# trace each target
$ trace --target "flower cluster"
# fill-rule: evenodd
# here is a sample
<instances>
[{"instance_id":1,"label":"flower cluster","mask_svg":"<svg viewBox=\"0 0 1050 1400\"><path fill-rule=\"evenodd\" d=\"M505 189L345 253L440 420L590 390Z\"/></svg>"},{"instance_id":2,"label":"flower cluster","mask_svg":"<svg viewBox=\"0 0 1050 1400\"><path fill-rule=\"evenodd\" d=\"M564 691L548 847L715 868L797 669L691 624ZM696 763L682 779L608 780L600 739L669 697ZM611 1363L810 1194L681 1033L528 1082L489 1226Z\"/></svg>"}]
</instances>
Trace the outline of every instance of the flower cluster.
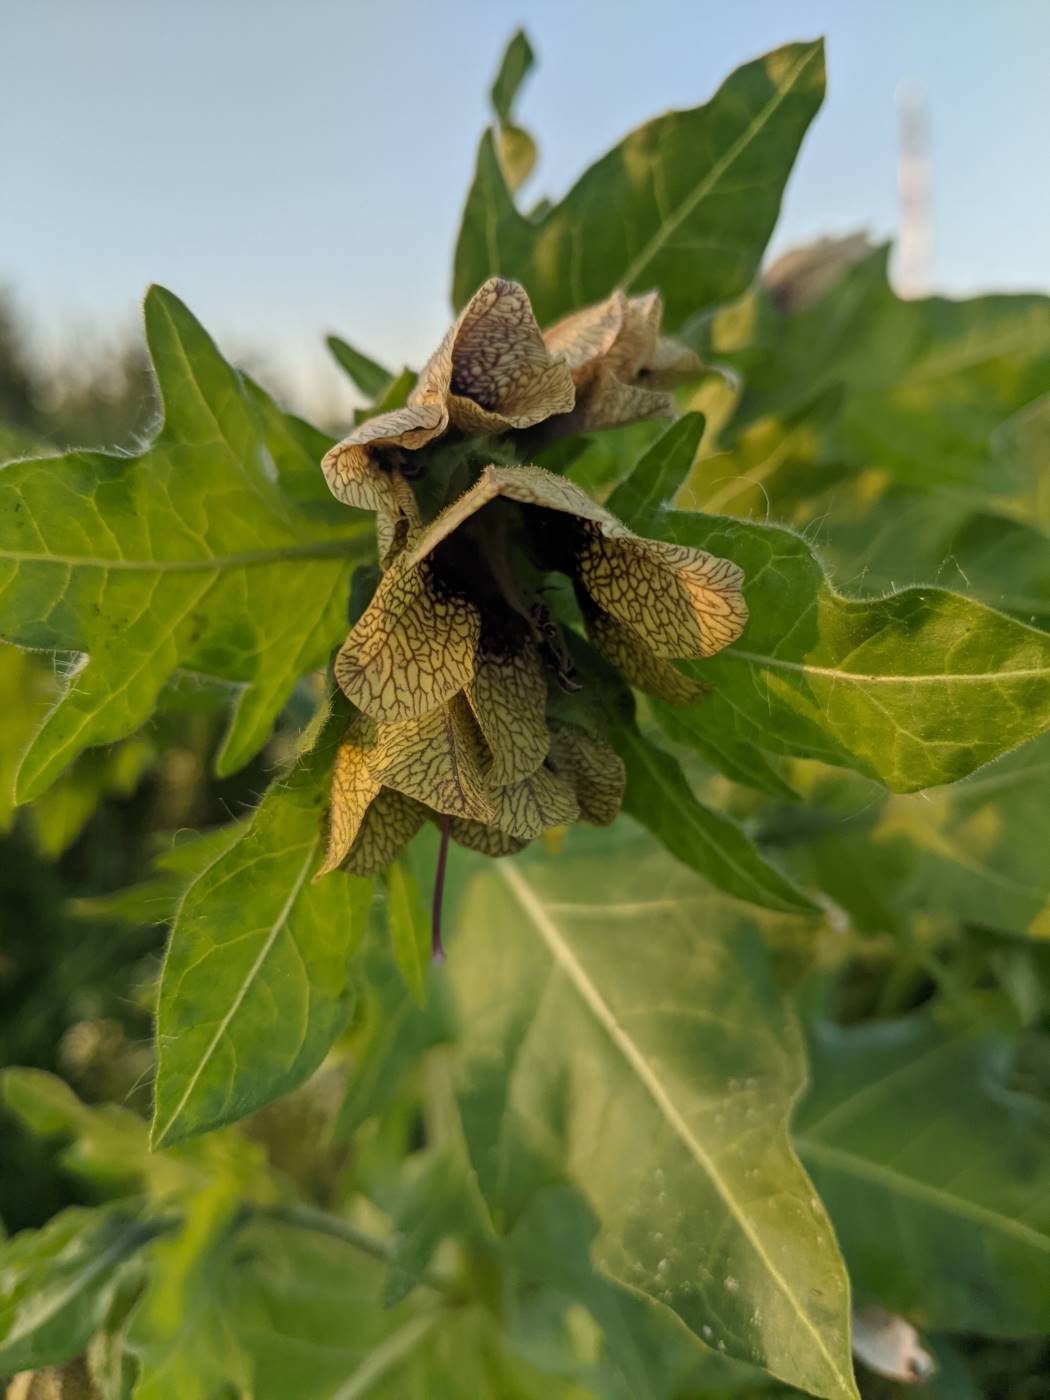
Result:
<instances>
[{"instance_id":1,"label":"flower cluster","mask_svg":"<svg viewBox=\"0 0 1050 1400\"><path fill-rule=\"evenodd\" d=\"M324 873L338 866L362 874L383 870L429 815L455 840L493 856L514 852L546 829L578 820L608 824L619 810L625 770L604 732L600 706L578 685L571 659L571 640L548 602L557 575L569 580L589 639L631 684L676 703L695 699L701 688L671 665L673 659L709 656L737 638L747 618L738 566L694 549L638 537L570 481L537 466L476 463L468 489L424 522L414 487L427 465L426 447L441 438L514 435L542 423L573 431L670 413L669 384L699 369L693 354L661 336L659 296L628 298L619 293L540 332L522 287L493 278L475 295L425 367L406 407L364 422L323 460L325 476L338 499L376 512L384 571L377 590L335 659L335 679L359 712L337 754Z\"/></svg>"}]
</instances>

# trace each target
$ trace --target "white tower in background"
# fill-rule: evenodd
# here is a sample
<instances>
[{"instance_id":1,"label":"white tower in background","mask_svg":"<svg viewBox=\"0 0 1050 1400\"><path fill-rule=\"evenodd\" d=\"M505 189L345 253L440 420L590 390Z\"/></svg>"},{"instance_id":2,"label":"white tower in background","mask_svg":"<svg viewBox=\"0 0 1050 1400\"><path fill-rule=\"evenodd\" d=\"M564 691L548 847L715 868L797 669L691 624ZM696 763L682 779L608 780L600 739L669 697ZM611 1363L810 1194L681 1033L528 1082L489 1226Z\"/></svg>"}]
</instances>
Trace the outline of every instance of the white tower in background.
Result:
<instances>
[{"instance_id":1,"label":"white tower in background","mask_svg":"<svg viewBox=\"0 0 1050 1400\"><path fill-rule=\"evenodd\" d=\"M932 227L930 197L929 123L925 93L914 85L902 82L897 88L899 222L895 281L897 291L902 297L913 298L930 295L932 274Z\"/></svg>"}]
</instances>

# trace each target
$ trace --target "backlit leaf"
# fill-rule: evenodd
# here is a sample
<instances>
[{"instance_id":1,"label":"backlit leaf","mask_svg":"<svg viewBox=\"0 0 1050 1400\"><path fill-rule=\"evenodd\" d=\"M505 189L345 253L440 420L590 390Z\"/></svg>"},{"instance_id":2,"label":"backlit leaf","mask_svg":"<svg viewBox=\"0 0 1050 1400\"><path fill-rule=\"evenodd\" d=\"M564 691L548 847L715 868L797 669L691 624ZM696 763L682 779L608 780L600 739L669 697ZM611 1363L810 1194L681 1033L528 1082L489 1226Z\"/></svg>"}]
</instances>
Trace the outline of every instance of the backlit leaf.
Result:
<instances>
[{"instance_id":1,"label":"backlit leaf","mask_svg":"<svg viewBox=\"0 0 1050 1400\"><path fill-rule=\"evenodd\" d=\"M573 1185L599 1222L593 1252L598 1270L675 1313L700 1338L822 1397L855 1396L848 1342L848 1286L827 1221L787 1142L786 1117L804 1074L798 1034L773 985L761 938L744 912L706 894L695 879L642 839L621 845L610 860L607 834L599 855L523 856L478 873L466 891L448 963L463 1027L460 1096L465 1133L480 1185L499 1228L510 1229L540 1191L560 1183Z\"/></svg>"},{"instance_id":2,"label":"backlit leaf","mask_svg":"<svg viewBox=\"0 0 1050 1400\"><path fill-rule=\"evenodd\" d=\"M456 249L453 301L460 308L490 274L512 278L525 284L541 324L603 298L618 286L629 292L660 288L672 329L692 314L738 295L751 280L778 212L781 194L803 136L823 97L823 50L819 42L788 45L738 69L705 106L660 116L632 133L583 175L563 200L532 221L517 210L503 175L492 131L483 137Z\"/></svg>"},{"instance_id":3,"label":"backlit leaf","mask_svg":"<svg viewBox=\"0 0 1050 1400\"><path fill-rule=\"evenodd\" d=\"M321 815L325 805L331 760L341 727L336 722L286 779L275 781L241 838L196 877L180 904L163 972L157 1017L158 1059L153 1134L155 1144L168 1144L244 1116L300 1084L316 1068L345 1024L351 1009L347 980L348 960L363 931L372 882L339 873L311 884L322 855Z\"/></svg>"},{"instance_id":4,"label":"backlit leaf","mask_svg":"<svg viewBox=\"0 0 1050 1400\"><path fill-rule=\"evenodd\" d=\"M322 664L341 636L352 564L368 554L368 522L331 502L325 514L295 508L278 487L263 424L244 385L185 307L172 294L154 287L146 301L147 333L165 409L165 422L152 446L137 457L78 451L62 457L11 463L0 471L0 634L21 646L73 650L87 656L27 748L18 775L19 801L37 797L83 748L122 739L149 718L164 684L178 668L189 668L237 686L232 723L216 763L222 773L236 769L261 747L301 674Z\"/></svg>"},{"instance_id":5,"label":"backlit leaf","mask_svg":"<svg viewBox=\"0 0 1050 1400\"><path fill-rule=\"evenodd\" d=\"M975 602L937 588L915 587L877 599L849 599L834 591L806 542L790 532L749 522L666 512L652 524L663 536L731 559L743 568L750 622L739 642L703 663L687 663L685 669L712 685L702 705L714 730L768 750L855 768L901 792L956 780L1050 727L1050 636Z\"/></svg>"}]
</instances>

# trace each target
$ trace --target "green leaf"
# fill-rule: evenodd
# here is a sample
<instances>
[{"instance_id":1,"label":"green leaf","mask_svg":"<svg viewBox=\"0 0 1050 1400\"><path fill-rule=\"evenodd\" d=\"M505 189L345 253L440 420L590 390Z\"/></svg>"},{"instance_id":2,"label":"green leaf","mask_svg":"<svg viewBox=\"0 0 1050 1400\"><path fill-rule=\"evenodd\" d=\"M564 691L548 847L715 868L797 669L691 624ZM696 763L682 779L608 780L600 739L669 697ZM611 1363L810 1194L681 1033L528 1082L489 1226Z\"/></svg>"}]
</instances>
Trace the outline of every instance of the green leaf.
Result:
<instances>
[{"instance_id":1,"label":"green leaf","mask_svg":"<svg viewBox=\"0 0 1050 1400\"><path fill-rule=\"evenodd\" d=\"M698 311L738 295L751 281L778 213L781 195L800 143L823 97L823 47L817 42L788 45L736 70L707 105L659 117L635 131L582 176L565 198L534 221L518 212L502 173L493 133L484 135L456 249L453 300L460 308L488 276L498 274L524 283L541 324L608 295L616 286L632 292L660 287L671 327Z\"/></svg>"},{"instance_id":2,"label":"green leaf","mask_svg":"<svg viewBox=\"0 0 1050 1400\"><path fill-rule=\"evenodd\" d=\"M705 418L701 412L687 412L670 425L639 459L628 477L616 487L606 502L608 509L631 528L642 525L650 516L669 507L678 491L688 476L705 430Z\"/></svg>"},{"instance_id":3,"label":"green leaf","mask_svg":"<svg viewBox=\"0 0 1050 1400\"><path fill-rule=\"evenodd\" d=\"M1050 734L1005 757L958 784L913 796L880 797L850 784L839 793L829 783L818 784L810 796L810 809L822 824L817 834L803 844L799 852L811 875L850 914L858 928L871 933L916 928L927 914L948 915L956 920L1040 939L1050 937L1050 863L1047 859L1046 833L1050 824Z\"/></svg>"},{"instance_id":4,"label":"green leaf","mask_svg":"<svg viewBox=\"0 0 1050 1400\"><path fill-rule=\"evenodd\" d=\"M788 531L743 521L666 511L653 519L650 532L731 559L743 568L750 620L739 642L711 659L684 668L714 687L702 704L713 731L773 751L855 768L897 791L911 791L956 780L1050 727L1050 637L969 599L935 588L917 587L874 600L849 599L834 591L806 542Z\"/></svg>"},{"instance_id":5,"label":"green leaf","mask_svg":"<svg viewBox=\"0 0 1050 1400\"><path fill-rule=\"evenodd\" d=\"M19 1371L63 1362L82 1352L107 1315L124 1263L165 1228L161 1221L138 1220L123 1206L91 1209L71 1208L61 1212L39 1231L24 1231L0 1246L0 1374L11 1375Z\"/></svg>"},{"instance_id":6,"label":"green leaf","mask_svg":"<svg viewBox=\"0 0 1050 1400\"><path fill-rule=\"evenodd\" d=\"M345 1140L392 1102L401 1081L421 1060L427 1050L452 1038L451 1014L443 980L428 972L426 1006L415 1003L394 963L385 927L381 937L367 947L362 958L361 992L364 1004L360 1027L355 1030L354 1065L334 1134L335 1141Z\"/></svg>"},{"instance_id":7,"label":"green leaf","mask_svg":"<svg viewBox=\"0 0 1050 1400\"><path fill-rule=\"evenodd\" d=\"M15 778L22 753L32 736L44 713L53 688L52 670L42 658L12 646L1 646L0 651L0 705L3 709L4 723L0 736L0 833L11 830L16 808L14 797Z\"/></svg>"},{"instance_id":8,"label":"green leaf","mask_svg":"<svg viewBox=\"0 0 1050 1400\"><path fill-rule=\"evenodd\" d=\"M38 798L31 808L30 820L39 849L46 856L54 860L73 843L101 802L108 798L127 798L133 793L157 756L154 745L145 735L136 735L115 745L82 753L56 783Z\"/></svg>"},{"instance_id":9,"label":"green leaf","mask_svg":"<svg viewBox=\"0 0 1050 1400\"><path fill-rule=\"evenodd\" d=\"M224 1383L246 1391L250 1384L250 1361L235 1333L229 1310L232 1265L230 1228L238 1205L235 1183L221 1177L200 1189L187 1201L185 1215L178 1230L153 1246L149 1281L129 1320L125 1344L139 1364L132 1400L166 1400L177 1395L181 1400L210 1400Z\"/></svg>"},{"instance_id":10,"label":"green leaf","mask_svg":"<svg viewBox=\"0 0 1050 1400\"><path fill-rule=\"evenodd\" d=\"M535 56L525 31L519 28L510 40L504 53L500 68L492 87L490 96L493 109L498 119L504 122L509 121L519 89L535 63Z\"/></svg>"},{"instance_id":11,"label":"green leaf","mask_svg":"<svg viewBox=\"0 0 1050 1400\"><path fill-rule=\"evenodd\" d=\"M332 502L326 515L297 509L276 483L264 428L243 383L180 301L155 287L145 301L147 334L164 406L165 422L152 446L136 457L77 451L62 457L13 463L0 470L0 635L25 647L75 650L87 656L29 745L18 774L18 800L37 798L83 748L123 739L149 718L163 686L178 668L189 668L237 685L237 696L230 728L216 763L221 774L233 771L260 749L301 674L322 665L345 631L345 604L352 565L368 554L368 522Z\"/></svg>"},{"instance_id":12,"label":"green leaf","mask_svg":"<svg viewBox=\"0 0 1050 1400\"><path fill-rule=\"evenodd\" d=\"M897 298L890 288L886 272L887 249L880 249L849 272L827 297L787 320L766 372L750 376L740 412L745 419L785 404L791 395L812 394L829 382L846 386L841 411L832 436L829 455L856 465L877 464L901 482L967 488L987 497L1009 497L1031 489L1024 468L1009 458L993 459L993 434L1010 415L1045 393L1050 374L1050 297L997 295L957 301L939 297L910 302Z\"/></svg>"},{"instance_id":13,"label":"green leaf","mask_svg":"<svg viewBox=\"0 0 1050 1400\"><path fill-rule=\"evenodd\" d=\"M345 1397L375 1394L374 1385L405 1362L443 1315L428 1297L425 1308L414 1299L386 1311L379 1303L383 1265L341 1240L260 1222L243 1230L242 1241L249 1266L240 1268L231 1290L230 1304L236 1338L252 1358L254 1400L328 1400L339 1392Z\"/></svg>"},{"instance_id":14,"label":"green leaf","mask_svg":"<svg viewBox=\"0 0 1050 1400\"><path fill-rule=\"evenodd\" d=\"M645 531L670 505L691 471L705 426L704 414L691 412L676 420L638 460L628 477L618 485L607 501L608 508L629 526ZM673 707L650 699L650 707L666 732L674 739L688 745L730 778L775 796L791 800L795 795L761 749L752 743L740 744L717 726L711 724L703 706Z\"/></svg>"},{"instance_id":15,"label":"green leaf","mask_svg":"<svg viewBox=\"0 0 1050 1400\"><path fill-rule=\"evenodd\" d=\"M828 1223L787 1141L786 1119L805 1074L799 1034L773 983L760 934L743 910L708 895L694 878L642 839L609 850L610 833L604 831L598 855L568 854L555 861L527 854L479 873L466 892L449 963L462 1026L460 1089L464 1129L479 1183L500 1228L511 1229L540 1190L563 1183L575 1187L599 1223L593 1257L600 1272L676 1313L697 1337L821 1397L855 1396L848 1342L848 1284Z\"/></svg>"},{"instance_id":16,"label":"green leaf","mask_svg":"<svg viewBox=\"0 0 1050 1400\"><path fill-rule=\"evenodd\" d=\"M1008 1336L1046 1331L1050 1323L1050 1210L1046 1190L1050 1161L1046 1106L1005 1088L1006 1047L989 1030L943 1027L926 1013L898 1021L849 1028L821 1025L813 1031L812 1086L797 1114L794 1140L828 1207L858 1289L894 1311L912 1312L930 1327Z\"/></svg>"},{"instance_id":17,"label":"green leaf","mask_svg":"<svg viewBox=\"0 0 1050 1400\"><path fill-rule=\"evenodd\" d=\"M178 912L162 976L157 1017L158 1062L153 1142L163 1146L242 1117L300 1084L316 1068L346 1023L351 1009L346 976L350 955L363 933L372 882L336 873L313 885L309 879L321 862L321 813L326 801L332 754L341 734L336 722L289 776L273 784L241 839L202 872L186 892Z\"/></svg>"},{"instance_id":18,"label":"green leaf","mask_svg":"<svg viewBox=\"0 0 1050 1400\"><path fill-rule=\"evenodd\" d=\"M355 349L344 340L335 335L328 335L326 343L334 358L350 377L359 390L370 400L376 401L382 398L394 380L393 374Z\"/></svg>"},{"instance_id":19,"label":"green leaf","mask_svg":"<svg viewBox=\"0 0 1050 1400\"><path fill-rule=\"evenodd\" d=\"M644 737L631 722L620 721L612 727L611 739L626 768L627 780L622 809L643 824L673 855L719 889L739 899L782 913L815 914L818 909L789 879L764 860L748 836L735 822L703 805L694 794L677 760Z\"/></svg>"},{"instance_id":20,"label":"green leaf","mask_svg":"<svg viewBox=\"0 0 1050 1400\"><path fill-rule=\"evenodd\" d=\"M242 838L251 818L199 832L175 833L170 837L173 845L154 859L154 873L149 879L110 894L79 898L70 902L68 907L78 917L107 920L113 919L135 925L165 923L174 917L178 903L191 881Z\"/></svg>"},{"instance_id":21,"label":"green leaf","mask_svg":"<svg viewBox=\"0 0 1050 1400\"><path fill-rule=\"evenodd\" d=\"M387 919L396 964L413 998L418 1005L423 1005L426 998L426 971L430 957L430 922L423 904L418 881L411 865L408 853L403 853L384 874L387 897Z\"/></svg>"}]
</instances>

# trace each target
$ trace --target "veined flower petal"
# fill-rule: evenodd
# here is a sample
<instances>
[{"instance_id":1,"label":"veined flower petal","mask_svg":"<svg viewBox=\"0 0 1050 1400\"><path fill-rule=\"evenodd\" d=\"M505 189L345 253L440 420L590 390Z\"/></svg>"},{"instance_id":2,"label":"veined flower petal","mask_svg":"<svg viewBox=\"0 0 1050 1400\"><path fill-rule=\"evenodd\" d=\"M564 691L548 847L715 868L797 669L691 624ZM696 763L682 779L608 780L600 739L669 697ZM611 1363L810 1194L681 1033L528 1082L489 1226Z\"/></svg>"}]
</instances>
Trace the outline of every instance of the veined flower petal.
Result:
<instances>
[{"instance_id":1,"label":"veined flower petal","mask_svg":"<svg viewBox=\"0 0 1050 1400\"><path fill-rule=\"evenodd\" d=\"M391 864L421 827L426 816L425 809L412 799L390 788L383 788L368 807L354 843L341 866L348 873L364 876L379 874Z\"/></svg>"},{"instance_id":2,"label":"veined flower petal","mask_svg":"<svg viewBox=\"0 0 1050 1400\"><path fill-rule=\"evenodd\" d=\"M368 756L368 771L373 780L419 801L438 813L483 821L491 819L494 810L486 795L484 773L489 759L469 708L460 696L422 717L377 728L375 744Z\"/></svg>"},{"instance_id":3,"label":"veined flower petal","mask_svg":"<svg viewBox=\"0 0 1050 1400\"><path fill-rule=\"evenodd\" d=\"M361 711L384 723L396 723L423 716L452 698L473 679L475 653L480 633L480 618L476 607L466 598L444 592L435 585L430 565L414 560L412 551L401 552L383 577L373 598L336 657L335 677L344 692Z\"/></svg>"},{"instance_id":4,"label":"veined flower petal","mask_svg":"<svg viewBox=\"0 0 1050 1400\"><path fill-rule=\"evenodd\" d=\"M542 764L535 772L516 784L498 789L490 795L493 812L491 823L504 833L522 840L530 840L549 828L573 822L579 817L579 808L572 784Z\"/></svg>"},{"instance_id":5,"label":"veined flower petal","mask_svg":"<svg viewBox=\"0 0 1050 1400\"><path fill-rule=\"evenodd\" d=\"M595 605L585 609L584 619L588 635L596 647L616 668L629 684L670 704L683 705L697 702L706 692L708 687L677 670L670 661L658 656L632 628L624 625L602 609Z\"/></svg>"},{"instance_id":6,"label":"veined flower petal","mask_svg":"<svg viewBox=\"0 0 1050 1400\"><path fill-rule=\"evenodd\" d=\"M487 776L490 783L499 786L515 783L535 771L547 756L550 741L545 716L547 684L538 652L532 640L524 636L518 649L495 651L480 648L474 680L465 693L492 757L492 765Z\"/></svg>"},{"instance_id":7,"label":"veined flower petal","mask_svg":"<svg viewBox=\"0 0 1050 1400\"><path fill-rule=\"evenodd\" d=\"M528 297L521 285L501 278L491 278L476 292L423 371L409 401L410 405L446 404L451 421L461 431L479 435L529 427L553 415L571 411L575 400L575 390L567 364L551 355L537 326Z\"/></svg>"},{"instance_id":8,"label":"veined flower petal","mask_svg":"<svg viewBox=\"0 0 1050 1400\"><path fill-rule=\"evenodd\" d=\"M359 716L351 726L346 737L337 749L333 765L325 860L314 879L319 879L342 864L357 838L367 810L380 790L380 783L373 779L368 770L368 753L375 740L375 724L365 716Z\"/></svg>"},{"instance_id":9,"label":"veined flower petal","mask_svg":"<svg viewBox=\"0 0 1050 1400\"><path fill-rule=\"evenodd\" d=\"M330 489L337 500L360 509L398 513L409 504L414 511L411 492L398 473L382 469L377 454L394 449L417 450L444 432L448 421L447 411L442 403L418 403L372 417L354 429L348 437L330 449L322 460L322 469Z\"/></svg>"},{"instance_id":10,"label":"veined flower petal","mask_svg":"<svg viewBox=\"0 0 1050 1400\"><path fill-rule=\"evenodd\" d=\"M484 855L495 858L515 854L529 844L527 840L511 836L494 826L459 818L453 818L450 825L450 837L462 846Z\"/></svg>"},{"instance_id":11,"label":"veined flower petal","mask_svg":"<svg viewBox=\"0 0 1050 1400\"><path fill-rule=\"evenodd\" d=\"M611 536L600 529L592 529L578 559L582 582L597 605L638 634L659 658L692 658L710 656L737 640L749 616L741 589L743 573L734 563L682 545L633 537Z\"/></svg>"},{"instance_id":12,"label":"veined flower petal","mask_svg":"<svg viewBox=\"0 0 1050 1400\"><path fill-rule=\"evenodd\" d=\"M552 741L551 758L563 778L573 787L578 803L580 819L596 825L609 825L620 811L626 780L623 762L609 743L584 731L575 725L554 722L551 727Z\"/></svg>"}]
</instances>

